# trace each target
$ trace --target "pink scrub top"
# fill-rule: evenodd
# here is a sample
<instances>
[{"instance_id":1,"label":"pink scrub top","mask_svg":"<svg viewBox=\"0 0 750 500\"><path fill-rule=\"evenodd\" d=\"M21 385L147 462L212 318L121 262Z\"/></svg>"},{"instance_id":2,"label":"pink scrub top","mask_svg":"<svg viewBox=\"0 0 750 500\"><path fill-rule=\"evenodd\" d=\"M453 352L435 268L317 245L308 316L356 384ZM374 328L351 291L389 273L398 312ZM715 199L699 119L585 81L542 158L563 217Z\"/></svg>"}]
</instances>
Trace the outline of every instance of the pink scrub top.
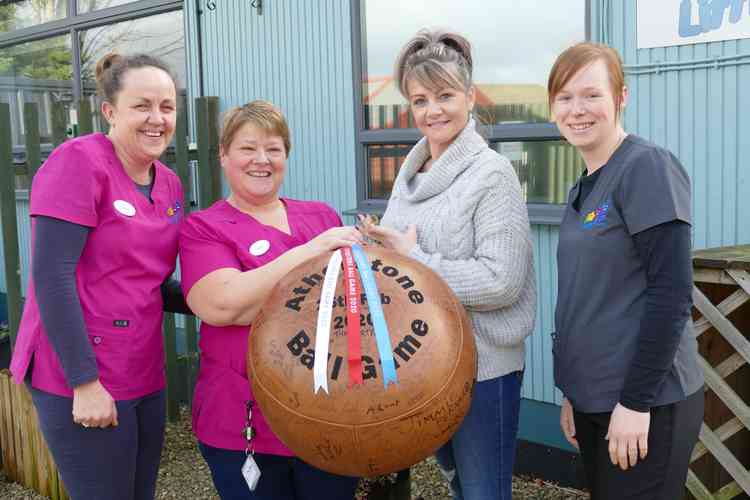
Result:
<instances>
[{"instance_id":1,"label":"pink scrub top","mask_svg":"<svg viewBox=\"0 0 750 500\"><path fill-rule=\"evenodd\" d=\"M265 265L290 249L306 243L329 228L341 225L341 219L331 207L319 202L300 201L284 198L291 235L261 223L222 200L205 210L191 214L182 225L179 246L182 286L186 297L194 284L209 273L222 268L234 268L244 272ZM200 368L193 400L193 429L199 441L213 447L231 450L244 450L246 446L242 433L246 423L246 402L253 398L246 370L246 358L250 330L248 326L232 326L216 327L203 322L200 329ZM271 431L257 404L253 409L253 426L257 433L253 441L255 451L267 454L290 456L294 455ZM255 256L250 250L253 243L266 240L270 245L265 253ZM258 244L254 253L266 245Z\"/></svg>"},{"instance_id":2,"label":"pink scrub top","mask_svg":"<svg viewBox=\"0 0 750 500\"><path fill-rule=\"evenodd\" d=\"M165 388L164 355L161 325L163 303L159 286L174 271L177 252L177 243L184 202L180 179L168 168L156 160L152 194L153 204L139 191L119 160L110 140L104 134L92 134L68 141L54 150L33 179L30 207L31 216L46 216L86 226L90 228L76 271L76 283L84 320L95 356L100 381L115 400L135 399ZM72 388L67 385L61 365L41 322L31 279L11 365L14 381L22 383L33 357L32 387L57 395L72 397Z\"/></svg>"}]
</instances>

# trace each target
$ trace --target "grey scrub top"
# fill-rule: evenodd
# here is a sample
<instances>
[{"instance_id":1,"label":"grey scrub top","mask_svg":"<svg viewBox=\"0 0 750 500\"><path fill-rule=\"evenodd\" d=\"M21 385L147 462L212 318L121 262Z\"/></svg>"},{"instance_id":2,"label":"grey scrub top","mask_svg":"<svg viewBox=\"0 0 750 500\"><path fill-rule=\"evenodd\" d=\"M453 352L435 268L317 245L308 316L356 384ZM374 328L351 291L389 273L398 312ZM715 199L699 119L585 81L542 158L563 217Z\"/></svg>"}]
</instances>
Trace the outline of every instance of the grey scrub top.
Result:
<instances>
[{"instance_id":1,"label":"grey scrub top","mask_svg":"<svg viewBox=\"0 0 750 500\"><path fill-rule=\"evenodd\" d=\"M677 159L668 151L636 136L629 135L603 167L591 192L576 211L572 205L580 188L580 181L571 189L560 229L558 252L558 297L555 315L556 331L553 335L553 347L555 383L578 411L589 413L610 412L618 401L636 351L641 321L645 314L647 283L646 270L638 253L632 235L663 223L678 220L690 223L691 190L688 175ZM678 402L702 387L703 377L697 358L697 347L689 309L681 312L685 325L673 365L651 406L656 406Z\"/></svg>"}]
</instances>

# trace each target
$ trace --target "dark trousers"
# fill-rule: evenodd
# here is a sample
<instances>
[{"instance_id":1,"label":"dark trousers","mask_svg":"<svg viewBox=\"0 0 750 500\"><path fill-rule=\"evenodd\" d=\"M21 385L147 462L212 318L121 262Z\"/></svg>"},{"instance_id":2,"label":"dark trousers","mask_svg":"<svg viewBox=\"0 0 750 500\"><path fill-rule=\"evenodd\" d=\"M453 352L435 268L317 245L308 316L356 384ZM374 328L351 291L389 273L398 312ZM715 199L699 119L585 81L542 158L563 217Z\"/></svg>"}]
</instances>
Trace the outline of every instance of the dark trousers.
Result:
<instances>
[{"instance_id":1,"label":"dark trousers","mask_svg":"<svg viewBox=\"0 0 750 500\"><path fill-rule=\"evenodd\" d=\"M73 422L72 411L72 398L63 397L30 388L32 399L37 411L41 430L61 475L64 485L72 500L153 500L164 435L165 419L165 390L141 398L116 402L119 426L115 427L99 428L86 428Z\"/></svg>"},{"instance_id":2,"label":"dark trousers","mask_svg":"<svg viewBox=\"0 0 750 500\"><path fill-rule=\"evenodd\" d=\"M215 448L199 442L200 450L211 471L213 482L222 500L353 500L359 478L335 475L316 468L297 458L257 453L254 458L260 470L261 475L255 490L250 492L241 471L242 466L246 458L245 452Z\"/></svg>"},{"instance_id":3,"label":"dark trousers","mask_svg":"<svg viewBox=\"0 0 750 500\"><path fill-rule=\"evenodd\" d=\"M690 456L697 440L703 417L704 394L702 389L680 402L652 408L648 440L648 454L644 461L639 460L635 466L624 471L611 463L606 437L611 413L586 413L574 412L576 435L580 448L588 484L592 494L591 500L678 500L684 498L684 488Z\"/></svg>"}]
</instances>

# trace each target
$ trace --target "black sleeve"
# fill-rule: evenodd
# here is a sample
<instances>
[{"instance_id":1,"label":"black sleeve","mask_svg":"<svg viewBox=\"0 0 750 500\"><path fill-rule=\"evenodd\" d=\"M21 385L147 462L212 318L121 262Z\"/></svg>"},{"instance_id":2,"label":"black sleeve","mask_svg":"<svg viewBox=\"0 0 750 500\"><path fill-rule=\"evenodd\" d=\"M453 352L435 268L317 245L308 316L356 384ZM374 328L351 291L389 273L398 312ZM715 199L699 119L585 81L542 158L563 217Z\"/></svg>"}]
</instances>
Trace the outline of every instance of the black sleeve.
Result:
<instances>
[{"instance_id":1,"label":"black sleeve","mask_svg":"<svg viewBox=\"0 0 750 500\"><path fill-rule=\"evenodd\" d=\"M180 282L170 277L161 285L161 293L163 301L163 310L169 312L190 315L194 315L186 302L184 295L182 291Z\"/></svg>"},{"instance_id":2,"label":"black sleeve","mask_svg":"<svg viewBox=\"0 0 750 500\"><path fill-rule=\"evenodd\" d=\"M660 389L666 376L671 369L686 321L690 321L690 313L692 305L692 287L691 234L689 223L673 220L645 230L634 235L636 247L647 273L647 296L645 314L641 321L636 354L626 379L619 403L632 410L644 412L649 410L653 401Z\"/></svg>"},{"instance_id":3,"label":"black sleeve","mask_svg":"<svg viewBox=\"0 0 750 500\"><path fill-rule=\"evenodd\" d=\"M45 216L36 216L35 221L35 232L32 265L32 277L42 323L47 336L60 361L68 386L72 388L99 378L95 356L89 340L78 295L76 281L76 268L87 239L89 227Z\"/></svg>"}]
</instances>

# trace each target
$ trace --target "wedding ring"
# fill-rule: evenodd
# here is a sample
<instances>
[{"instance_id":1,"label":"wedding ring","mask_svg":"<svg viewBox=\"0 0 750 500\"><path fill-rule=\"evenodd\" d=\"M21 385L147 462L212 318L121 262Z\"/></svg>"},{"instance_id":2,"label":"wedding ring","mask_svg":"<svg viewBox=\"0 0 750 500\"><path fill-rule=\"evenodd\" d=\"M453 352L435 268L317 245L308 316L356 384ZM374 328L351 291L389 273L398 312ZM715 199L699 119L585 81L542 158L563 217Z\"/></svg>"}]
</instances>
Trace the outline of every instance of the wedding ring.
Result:
<instances>
[{"instance_id":1,"label":"wedding ring","mask_svg":"<svg viewBox=\"0 0 750 500\"><path fill-rule=\"evenodd\" d=\"M82 423L81 425L86 428L89 428L90 427L89 424L85 423Z\"/></svg>"}]
</instances>

